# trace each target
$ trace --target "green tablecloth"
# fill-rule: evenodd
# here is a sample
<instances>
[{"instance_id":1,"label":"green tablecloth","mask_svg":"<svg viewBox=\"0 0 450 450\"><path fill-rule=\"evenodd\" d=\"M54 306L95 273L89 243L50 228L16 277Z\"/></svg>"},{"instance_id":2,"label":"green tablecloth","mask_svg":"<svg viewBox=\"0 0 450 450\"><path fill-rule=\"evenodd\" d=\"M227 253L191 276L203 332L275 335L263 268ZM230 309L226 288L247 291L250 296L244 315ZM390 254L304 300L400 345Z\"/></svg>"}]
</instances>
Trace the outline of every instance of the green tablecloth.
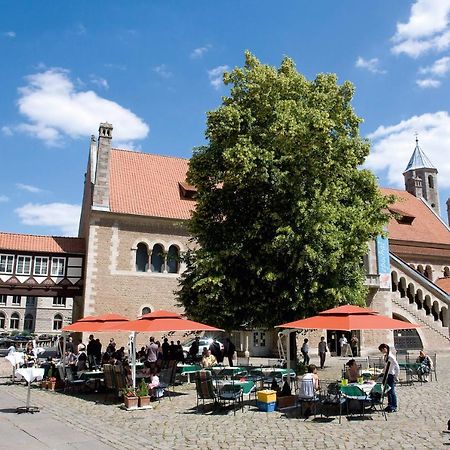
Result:
<instances>
[{"instance_id":1,"label":"green tablecloth","mask_svg":"<svg viewBox=\"0 0 450 450\"><path fill-rule=\"evenodd\" d=\"M235 376L235 375L247 373L247 369L243 367L229 367L215 366L211 368L210 368L216 375L225 376Z\"/></svg>"},{"instance_id":2,"label":"green tablecloth","mask_svg":"<svg viewBox=\"0 0 450 450\"><path fill-rule=\"evenodd\" d=\"M243 394L247 395L251 392L255 385L256 384L252 381L236 381L232 383L227 382L222 385L221 389L225 389L229 386L238 386L242 387L243 391Z\"/></svg>"},{"instance_id":3,"label":"green tablecloth","mask_svg":"<svg viewBox=\"0 0 450 450\"><path fill-rule=\"evenodd\" d=\"M195 365L197 364L193 365L178 365L177 368L177 373L184 374L197 372L203 369L202 368L200 365Z\"/></svg>"},{"instance_id":4,"label":"green tablecloth","mask_svg":"<svg viewBox=\"0 0 450 450\"><path fill-rule=\"evenodd\" d=\"M399 362L399 365L401 369L407 370L409 369L415 371L419 368L421 364L419 363L413 362L415 363L407 362Z\"/></svg>"}]
</instances>

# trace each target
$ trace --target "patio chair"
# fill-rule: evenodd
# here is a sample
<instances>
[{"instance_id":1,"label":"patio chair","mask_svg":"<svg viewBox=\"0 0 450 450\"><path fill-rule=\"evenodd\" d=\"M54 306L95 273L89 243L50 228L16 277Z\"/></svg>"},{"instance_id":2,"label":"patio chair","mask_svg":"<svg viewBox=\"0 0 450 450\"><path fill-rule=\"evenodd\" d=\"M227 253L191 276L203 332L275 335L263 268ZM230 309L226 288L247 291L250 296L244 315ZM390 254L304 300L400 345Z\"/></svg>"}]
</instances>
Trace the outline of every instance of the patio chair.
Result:
<instances>
[{"instance_id":1,"label":"patio chair","mask_svg":"<svg viewBox=\"0 0 450 450\"><path fill-rule=\"evenodd\" d=\"M103 367L104 376L105 392L105 396L104 401L105 403L108 395L108 394L113 393L117 393L116 385L115 380L115 376L113 368L114 367L110 364L104 364Z\"/></svg>"},{"instance_id":2,"label":"patio chair","mask_svg":"<svg viewBox=\"0 0 450 450\"><path fill-rule=\"evenodd\" d=\"M387 422L387 413L384 407L384 400L386 395L390 388L386 383L377 383L372 389L369 395L369 399L371 403L372 410L376 412L381 412Z\"/></svg>"},{"instance_id":3,"label":"patio chair","mask_svg":"<svg viewBox=\"0 0 450 450\"><path fill-rule=\"evenodd\" d=\"M368 403L372 405L372 400L358 385L354 385L342 386L342 384L340 388L342 396L346 401L347 409L347 417L349 414L349 403L352 401L356 401L360 403L361 409L361 414L364 419L365 412L365 407Z\"/></svg>"},{"instance_id":4,"label":"patio chair","mask_svg":"<svg viewBox=\"0 0 450 450\"><path fill-rule=\"evenodd\" d=\"M203 405L203 410L204 412L205 400L213 400L214 407L218 405L218 398L216 390L213 384L213 380L210 371L201 370L195 374L196 391L197 401L197 411L198 413L200 400L202 401Z\"/></svg>"},{"instance_id":5,"label":"patio chair","mask_svg":"<svg viewBox=\"0 0 450 450\"><path fill-rule=\"evenodd\" d=\"M329 413L330 409L339 409L339 423L341 423L342 407L346 400L341 394L339 383L335 381L331 381L321 380L321 387L319 395L320 399L320 412L322 417L325 413L326 417L329 417Z\"/></svg>"},{"instance_id":6,"label":"patio chair","mask_svg":"<svg viewBox=\"0 0 450 450\"><path fill-rule=\"evenodd\" d=\"M76 389L80 392L86 385L86 381L81 379L75 379L72 371L69 367L68 369L67 367L66 374L64 381L64 391L66 392L70 392L74 393Z\"/></svg>"},{"instance_id":7,"label":"patio chair","mask_svg":"<svg viewBox=\"0 0 450 450\"><path fill-rule=\"evenodd\" d=\"M219 396L219 400L222 401L225 407L227 403L231 403L233 406L233 412L235 416L236 410L235 405L240 403L243 412L243 388L239 385L231 383L232 384L225 384L220 391Z\"/></svg>"},{"instance_id":8,"label":"patio chair","mask_svg":"<svg viewBox=\"0 0 450 450\"><path fill-rule=\"evenodd\" d=\"M314 411L314 418L317 414L317 406L320 402L320 398L318 392L316 392L314 380L308 379L307 380L301 379L299 382L298 401L298 405L300 405L300 412L302 416L304 413L304 405L308 405L308 408ZM305 421L307 418L305 416Z\"/></svg>"},{"instance_id":9,"label":"patio chair","mask_svg":"<svg viewBox=\"0 0 450 450\"><path fill-rule=\"evenodd\" d=\"M176 365L175 367L171 367L166 369L161 370L159 376L159 381L160 379L159 385L157 389L163 389L163 391L168 393L169 400L171 400L170 387L170 386L174 387L174 376L176 372ZM161 396L157 396L159 401L160 397Z\"/></svg>"}]
</instances>

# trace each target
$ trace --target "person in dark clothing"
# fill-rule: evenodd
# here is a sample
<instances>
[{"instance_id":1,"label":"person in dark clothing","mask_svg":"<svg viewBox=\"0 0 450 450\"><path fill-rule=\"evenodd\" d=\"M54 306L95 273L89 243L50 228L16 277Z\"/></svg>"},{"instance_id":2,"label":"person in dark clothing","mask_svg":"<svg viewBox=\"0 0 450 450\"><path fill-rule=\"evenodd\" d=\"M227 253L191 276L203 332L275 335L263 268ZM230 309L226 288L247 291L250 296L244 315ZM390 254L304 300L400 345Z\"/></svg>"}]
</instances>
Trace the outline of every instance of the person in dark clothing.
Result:
<instances>
[{"instance_id":1,"label":"person in dark clothing","mask_svg":"<svg viewBox=\"0 0 450 450\"><path fill-rule=\"evenodd\" d=\"M101 362L102 358L102 345L99 339L95 339L94 356L95 362L95 366L99 366Z\"/></svg>"},{"instance_id":2,"label":"person in dark clothing","mask_svg":"<svg viewBox=\"0 0 450 450\"><path fill-rule=\"evenodd\" d=\"M75 353L75 347L73 342L73 338L71 337L69 337L67 342L66 343L66 351L70 353Z\"/></svg>"},{"instance_id":3,"label":"person in dark clothing","mask_svg":"<svg viewBox=\"0 0 450 450\"><path fill-rule=\"evenodd\" d=\"M194 362L198 359L199 345L199 337L196 337L192 344L191 345L189 351L189 356L192 361L193 362Z\"/></svg>"},{"instance_id":4,"label":"person in dark clothing","mask_svg":"<svg viewBox=\"0 0 450 450\"><path fill-rule=\"evenodd\" d=\"M162 346L161 345L162 349L163 360L169 360L169 356L170 346L167 338L164 338L164 340Z\"/></svg>"},{"instance_id":5,"label":"person in dark clothing","mask_svg":"<svg viewBox=\"0 0 450 450\"><path fill-rule=\"evenodd\" d=\"M236 349L235 345L231 342L230 338L227 337L226 340L224 347L224 356L227 356L228 358L229 366L232 367L233 365L233 359Z\"/></svg>"},{"instance_id":6,"label":"person in dark clothing","mask_svg":"<svg viewBox=\"0 0 450 450\"><path fill-rule=\"evenodd\" d=\"M111 356L115 353L116 349L116 344L114 338L111 338L106 350L107 353Z\"/></svg>"},{"instance_id":7,"label":"person in dark clothing","mask_svg":"<svg viewBox=\"0 0 450 450\"><path fill-rule=\"evenodd\" d=\"M178 361L184 362L184 355L182 346L180 340L177 340L176 349L176 358L174 358Z\"/></svg>"},{"instance_id":8,"label":"person in dark clothing","mask_svg":"<svg viewBox=\"0 0 450 450\"><path fill-rule=\"evenodd\" d=\"M87 354L89 365L89 369L93 369L95 365L95 355L96 345L93 334L89 336L89 341L87 345Z\"/></svg>"},{"instance_id":9,"label":"person in dark clothing","mask_svg":"<svg viewBox=\"0 0 450 450\"><path fill-rule=\"evenodd\" d=\"M173 340L171 342L170 340L169 353L169 359L174 360L176 360L176 346Z\"/></svg>"},{"instance_id":10,"label":"person in dark clothing","mask_svg":"<svg viewBox=\"0 0 450 450\"><path fill-rule=\"evenodd\" d=\"M214 338L213 342L210 345L209 349L211 352L211 353L216 359L218 363L222 363L223 361L223 357L220 345L215 338Z\"/></svg>"}]
</instances>

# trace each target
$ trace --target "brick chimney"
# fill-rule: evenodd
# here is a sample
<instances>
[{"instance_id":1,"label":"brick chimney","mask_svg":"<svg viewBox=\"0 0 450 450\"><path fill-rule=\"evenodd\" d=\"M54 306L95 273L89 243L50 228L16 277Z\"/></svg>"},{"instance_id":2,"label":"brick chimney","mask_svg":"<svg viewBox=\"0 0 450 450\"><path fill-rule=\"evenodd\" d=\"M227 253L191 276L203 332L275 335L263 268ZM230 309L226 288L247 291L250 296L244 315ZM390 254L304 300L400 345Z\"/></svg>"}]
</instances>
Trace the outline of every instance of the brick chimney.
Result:
<instances>
[{"instance_id":1,"label":"brick chimney","mask_svg":"<svg viewBox=\"0 0 450 450\"><path fill-rule=\"evenodd\" d=\"M447 207L448 223L450 227L450 198L448 198L446 203Z\"/></svg>"},{"instance_id":2,"label":"brick chimney","mask_svg":"<svg viewBox=\"0 0 450 450\"><path fill-rule=\"evenodd\" d=\"M93 208L102 210L109 211L109 175L110 157L112 134L113 126L108 123L101 123L99 127L99 134L97 152L97 161L96 165L93 198Z\"/></svg>"}]
</instances>

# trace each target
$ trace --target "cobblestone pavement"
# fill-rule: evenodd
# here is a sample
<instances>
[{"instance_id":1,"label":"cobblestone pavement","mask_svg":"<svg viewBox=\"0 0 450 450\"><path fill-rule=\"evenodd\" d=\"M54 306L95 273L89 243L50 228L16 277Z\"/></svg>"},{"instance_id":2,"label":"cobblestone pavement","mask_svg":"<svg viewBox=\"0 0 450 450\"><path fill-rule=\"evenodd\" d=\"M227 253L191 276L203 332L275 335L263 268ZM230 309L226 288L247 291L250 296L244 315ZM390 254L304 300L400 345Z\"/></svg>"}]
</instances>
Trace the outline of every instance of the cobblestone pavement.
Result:
<instances>
[{"instance_id":1,"label":"cobblestone pavement","mask_svg":"<svg viewBox=\"0 0 450 450\"><path fill-rule=\"evenodd\" d=\"M150 410L129 412L120 409L117 404L105 404L103 396L72 396L35 389L32 393L32 402L42 408L42 414L47 414L60 423L96 442L97 446L87 445L83 448L158 449L274 449L414 449L438 449L450 444L450 435L442 433L450 417L450 355L438 355L438 381L398 387L399 411L389 415L386 422L381 414L373 414L369 420L349 420L343 416L341 425L336 418L330 422L321 422L312 418L307 420L274 412L270 413L258 412L254 406L249 406L233 415L233 411L214 412L210 410L205 414L196 414L195 388L191 385L177 386L171 400L165 398L159 403L153 403L154 409ZM22 385L9 386L4 384L0 386L0 396L7 395L17 400L17 405L26 400L26 388ZM337 358L321 377L335 378L343 364ZM0 425L8 421L13 424L17 416L0 409ZM42 447L36 444L36 448L82 448L46 444ZM0 448L15 449L7 444L2 436ZM0 372L5 373L5 363L3 359L0 363ZM34 414L30 420L39 422L39 414Z\"/></svg>"}]
</instances>

